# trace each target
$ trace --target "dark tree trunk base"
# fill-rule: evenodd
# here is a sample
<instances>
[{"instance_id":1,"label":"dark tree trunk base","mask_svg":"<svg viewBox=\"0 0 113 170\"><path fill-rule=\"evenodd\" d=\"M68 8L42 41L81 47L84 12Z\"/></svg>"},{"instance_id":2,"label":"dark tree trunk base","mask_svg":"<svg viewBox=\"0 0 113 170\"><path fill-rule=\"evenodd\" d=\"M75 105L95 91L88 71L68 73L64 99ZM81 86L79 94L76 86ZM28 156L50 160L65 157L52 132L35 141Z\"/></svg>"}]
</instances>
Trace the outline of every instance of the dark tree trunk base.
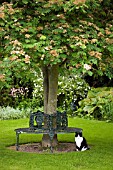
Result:
<instances>
[{"instance_id":1,"label":"dark tree trunk base","mask_svg":"<svg viewBox=\"0 0 113 170\"><path fill-rule=\"evenodd\" d=\"M42 140L42 147L50 147L51 145L51 143L53 147L57 146L58 144L57 135L54 136L54 137L52 142L52 144L50 139L49 135L44 134Z\"/></svg>"}]
</instances>

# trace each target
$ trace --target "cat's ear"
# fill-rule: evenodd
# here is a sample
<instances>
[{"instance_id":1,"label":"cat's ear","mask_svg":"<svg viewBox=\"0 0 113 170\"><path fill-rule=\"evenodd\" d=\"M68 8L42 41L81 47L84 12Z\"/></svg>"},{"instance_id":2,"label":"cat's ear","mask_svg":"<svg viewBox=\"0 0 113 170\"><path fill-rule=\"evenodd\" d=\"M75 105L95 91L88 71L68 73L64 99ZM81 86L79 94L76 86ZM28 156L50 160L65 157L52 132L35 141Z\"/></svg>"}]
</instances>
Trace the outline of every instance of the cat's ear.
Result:
<instances>
[{"instance_id":1,"label":"cat's ear","mask_svg":"<svg viewBox=\"0 0 113 170\"><path fill-rule=\"evenodd\" d=\"M78 135L78 133L76 133L75 136L76 138Z\"/></svg>"},{"instance_id":2,"label":"cat's ear","mask_svg":"<svg viewBox=\"0 0 113 170\"><path fill-rule=\"evenodd\" d=\"M82 132L79 133L80 137L82 137Z\"/></svg>"}]
</instances>

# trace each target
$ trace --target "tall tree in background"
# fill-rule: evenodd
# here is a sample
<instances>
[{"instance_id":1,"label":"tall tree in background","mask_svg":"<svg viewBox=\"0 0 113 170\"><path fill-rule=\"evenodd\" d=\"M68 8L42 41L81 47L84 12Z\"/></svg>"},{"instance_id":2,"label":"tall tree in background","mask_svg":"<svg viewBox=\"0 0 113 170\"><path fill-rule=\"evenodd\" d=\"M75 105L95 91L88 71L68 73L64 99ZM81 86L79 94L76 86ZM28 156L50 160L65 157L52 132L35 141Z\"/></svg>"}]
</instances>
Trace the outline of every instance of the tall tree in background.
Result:
<instances>
[{"instance_id":1,"label":"tall tree in background","mask_svg":"<svg viewBox=\"0 0 113 170\"><path fill-rule=\"evenodd\" d=\"M59 72L63 67L63 71L67 69L74 72L75 74L80 73L84 74L86 73L91 76L94 74L99 74L100 75L105 74L111 78L113 76L112 71L112 65L113 61L112 57L113 53L113 48L112 44L113 40L113 29L112 20L107 19L113 16L112 10L106 14L103 10L102 1L96 0L87 0L89 1L81 0L46 0L48 1L42 0L12 0L11 3L4 2L0 8L0 16L1 20L0 35L1 39L0 54L1 58L0 61L2 72L0 76L2 86L9 81L11 81L11 76L12 72L17 74L16 75L21 78L23 74L31 78L36 71L37 73L40 67L43 73L44 101L44 112L48 114L52 114L56 112L57 106L57 99L58 77ZM43 135L43 146L49 146L50 141L49 140L48 135ZM57 138L55 135L54 140L54 144L57 144Z\"/></svg>"}]
</instances>

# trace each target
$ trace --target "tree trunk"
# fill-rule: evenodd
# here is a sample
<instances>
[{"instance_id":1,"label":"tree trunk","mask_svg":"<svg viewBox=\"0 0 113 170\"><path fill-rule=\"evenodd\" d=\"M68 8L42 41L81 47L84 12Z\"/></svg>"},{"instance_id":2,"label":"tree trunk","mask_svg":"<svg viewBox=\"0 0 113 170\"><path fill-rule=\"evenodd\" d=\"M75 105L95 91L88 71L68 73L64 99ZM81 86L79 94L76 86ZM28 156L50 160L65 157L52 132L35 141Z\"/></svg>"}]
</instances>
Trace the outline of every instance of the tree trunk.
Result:
<instances>
[{"instance_id":1,"label":"tree trunk","mask_svg":"<svg viewBox=\"0 0 113 170\"><path fill-rule=\"evenodd\" d=\"M57 99L58 83L58 65L52 65L54 66L50 66L46 67L48 66L43 67L43 80L44 96L44 113L48 114L52 114L56 113L57 107ZM49 136L50 135L43 135L42 142L42 146L45 147L50 147L51 143ZM55 135L52 142L52 146L56 146L58 144L57 135ZM45 127L46 125L46 119L45 121ZM55 124L54 125L55 127Z\"/></svg>"}]
</instances>

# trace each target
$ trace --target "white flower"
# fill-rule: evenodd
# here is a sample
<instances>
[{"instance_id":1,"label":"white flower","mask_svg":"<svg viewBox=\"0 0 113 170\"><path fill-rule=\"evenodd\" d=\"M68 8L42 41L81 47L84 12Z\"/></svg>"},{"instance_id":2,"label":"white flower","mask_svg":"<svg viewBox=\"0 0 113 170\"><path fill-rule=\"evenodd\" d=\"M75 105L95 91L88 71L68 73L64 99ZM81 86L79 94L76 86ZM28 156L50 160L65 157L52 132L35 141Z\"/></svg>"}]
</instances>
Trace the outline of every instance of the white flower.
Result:
<instances>
[{"instance_id":1,"label":"white flower","mask_svg":"<svg viewBox=\"0 0 113 170\"><path fill-rule=\"evenodd\" d=\"M84 67L86 70L90 70L91 69L91 65L85 64L84 63Z\"/></svg>"}]
</instances>

